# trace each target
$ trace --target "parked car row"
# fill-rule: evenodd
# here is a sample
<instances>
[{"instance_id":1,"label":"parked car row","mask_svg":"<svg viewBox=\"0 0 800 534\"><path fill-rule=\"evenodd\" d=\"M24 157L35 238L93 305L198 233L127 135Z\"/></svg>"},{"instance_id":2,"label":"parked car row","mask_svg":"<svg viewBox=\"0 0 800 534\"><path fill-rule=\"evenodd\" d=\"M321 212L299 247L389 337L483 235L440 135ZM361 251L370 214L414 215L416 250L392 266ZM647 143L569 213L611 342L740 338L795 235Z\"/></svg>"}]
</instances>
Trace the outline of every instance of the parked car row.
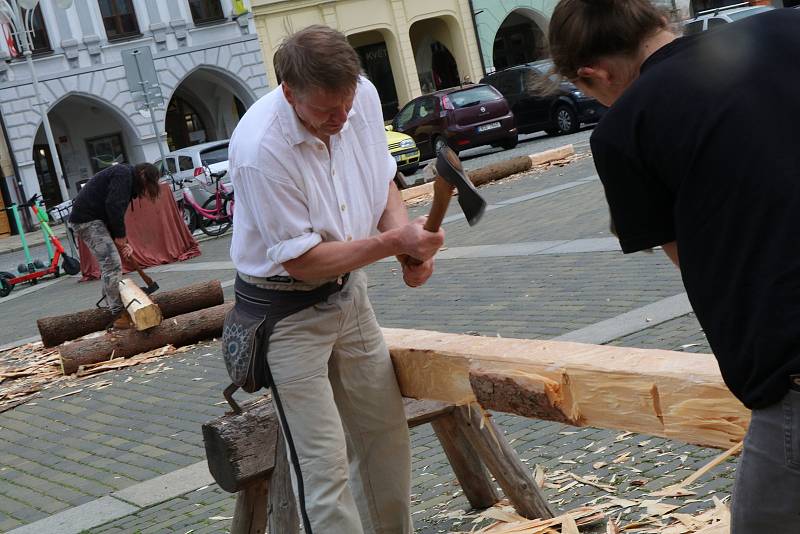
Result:
<instances>
[{"instance_id":1,"label":"parked car row","mask_svg":"<svg viewBox=\"0 0 800 534\"><path fill-rule=\"evenodd\" d=\"M583 124L596 123L607 109L593 98L583 94L571 82L548 82L553 63L547 59L513 67L490 74L476 84L442 90L415 98L405 105L386 129L410 136L416 144L422 159L434 157L445 145L456 151L488 145L510 149L517 145L519 134L544 131L551 135L574 133ZM417 164L406 168L416 171Z\"/></svg>"},{"instance_id":2,"label":"parked car row","mask_svg":"<svg viewBox=\"0 0 800 534\"><path fill-rule=\"evenodd\" d=\"M518 145L518 134L544 131L551 135L574 133L583 124L598 122L606 108L595 100L581 93L573 84L566 82L546 84L552 65L548 59L513 67L487 75L480 83L446 89L415 98L405 105L386 128L387 147L397 163L398 171L408 177L417 171L422 160L434 157L443 147L448 146L455 151L488 145L510 149ZM173 151L157 162L166 182L169 174L182 181L204 200L211 196L209 174L228 169L228 139L191 146ZM182 194L176 190L176 200Z\"/></svg>"}]
</instances>

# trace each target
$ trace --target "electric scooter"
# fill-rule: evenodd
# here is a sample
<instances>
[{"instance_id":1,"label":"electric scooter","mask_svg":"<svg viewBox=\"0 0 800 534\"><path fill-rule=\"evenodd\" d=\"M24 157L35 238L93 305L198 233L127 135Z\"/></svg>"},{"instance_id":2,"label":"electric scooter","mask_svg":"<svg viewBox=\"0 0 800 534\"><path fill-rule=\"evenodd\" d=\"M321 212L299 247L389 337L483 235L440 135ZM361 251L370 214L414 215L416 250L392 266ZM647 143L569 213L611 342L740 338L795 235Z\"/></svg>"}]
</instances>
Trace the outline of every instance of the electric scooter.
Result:
<instances>
[{"instance_id":1,"label":"electric scooter","mask_svg":"<svg viewBox=\"0 0 800 534\"><path fill-rule=\"evenodd\" d=\"M32 260L22 228L17 205L13 205L5 209L11 211L18 229L20 237L26 257L27 264L19 264L20 276L15 276L11 273L5 272L0 272L0 297L5 297L13 290L14 286L24 283L36 284L40 278L51 274L57 277L61 274L61 269L70 276L80 273L80 264L78 260L66 254L64 248L49 225L45 211L37 203L38 193L20 207L29 207L37 218L46 237L45 241L50 255L50 264L46 265L38 260ZM61 266L58 265L61 259Z\"/></svg>"}]
</instances>

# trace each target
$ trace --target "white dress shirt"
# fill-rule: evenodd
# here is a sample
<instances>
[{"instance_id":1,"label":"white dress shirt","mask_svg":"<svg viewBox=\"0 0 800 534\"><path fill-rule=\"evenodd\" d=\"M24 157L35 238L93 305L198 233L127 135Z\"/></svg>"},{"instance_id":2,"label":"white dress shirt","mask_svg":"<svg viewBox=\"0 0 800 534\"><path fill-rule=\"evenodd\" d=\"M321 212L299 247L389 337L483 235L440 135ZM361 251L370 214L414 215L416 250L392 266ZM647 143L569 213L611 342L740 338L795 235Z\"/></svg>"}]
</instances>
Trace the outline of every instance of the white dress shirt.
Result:
<instances>
[{"instance_id":1,"label":"white dress shirt","mask_svg":"<svg viewBox=\"0 0 800 534\"><path fill-rule=\"evenodd\" d=\"M374 86L362 76L358 83L352 109L342 130L330 138L330 152L323 142L305 128L286 99L280 86L258 100L244 115L234 131L229 147L229 171L235 190L234 230L230 253L237 270L248 275L262 277L288 274L281 264L300 256L323 241L345 241L363 239L377 232L377 224L386 207L389 186L396 172L396 163L388 151L379 97Z\"/></svg>"}]
</instances>

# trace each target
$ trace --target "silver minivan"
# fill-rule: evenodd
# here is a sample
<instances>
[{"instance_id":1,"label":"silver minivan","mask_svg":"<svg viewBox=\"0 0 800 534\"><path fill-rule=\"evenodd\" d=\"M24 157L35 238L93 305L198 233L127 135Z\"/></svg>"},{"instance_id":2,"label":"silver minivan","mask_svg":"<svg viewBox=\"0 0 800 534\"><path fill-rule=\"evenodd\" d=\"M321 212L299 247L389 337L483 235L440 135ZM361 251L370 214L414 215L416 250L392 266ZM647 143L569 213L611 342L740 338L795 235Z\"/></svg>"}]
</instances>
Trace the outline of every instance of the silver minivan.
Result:
<instances>
[{"instance_id":1,"label":"silver minivan","mask_svg":"<svg viewBox=\"0 0 800 534\"><path fill-rule=\"evenodd\" d=\"M177 180L185 181L184 186L189 187L201 203L213 193L213 184L210 179L209 172L228 171L228 149L229 139L208 142L179 149L166 154L162 163L160 159L153 163L161 170L162 182L170 184L169 173ZM180 199L182 195L181 188L173 189L176 200ZM223 184L231 181L227 175L223 179Z\"/></svg>"}]
</instances>

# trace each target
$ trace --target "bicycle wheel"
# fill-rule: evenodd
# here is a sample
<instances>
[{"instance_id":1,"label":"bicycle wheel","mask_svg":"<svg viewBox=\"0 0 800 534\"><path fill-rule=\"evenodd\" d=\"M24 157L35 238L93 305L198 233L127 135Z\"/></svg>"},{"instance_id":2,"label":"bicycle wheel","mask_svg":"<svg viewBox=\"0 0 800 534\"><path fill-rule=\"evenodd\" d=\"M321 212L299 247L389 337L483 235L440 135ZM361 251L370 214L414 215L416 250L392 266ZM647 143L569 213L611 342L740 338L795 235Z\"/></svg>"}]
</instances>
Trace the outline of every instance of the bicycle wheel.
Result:
<instances>
[{"instance_id":1,"label":"bicycle wheel","mask_svg":"<svg viewBox=\"0 0 800 534\"><path fill-rule=\"evenodd\" d=\"M219 212L222 216L216 220L201 216L199 226L202 232L210 236L218 236L224 234L231 226L232 222L228 214L227 200L222 199ZM205 201L202 208L207 211L216 212L217 208L216 197L212 196Z\"/></svg>"},{"instance_id":2,"label":"bicycle wheel","mask_svg":"<svg viewBox=\"0 0 800 534\"><path fill-rule=\"evenodd\" d=\"M180 207L183 220L190 232L193 233L197 228L197 221L198 217L192 207L187 205L182 205Z\"/></svg>"}]
</instances>

